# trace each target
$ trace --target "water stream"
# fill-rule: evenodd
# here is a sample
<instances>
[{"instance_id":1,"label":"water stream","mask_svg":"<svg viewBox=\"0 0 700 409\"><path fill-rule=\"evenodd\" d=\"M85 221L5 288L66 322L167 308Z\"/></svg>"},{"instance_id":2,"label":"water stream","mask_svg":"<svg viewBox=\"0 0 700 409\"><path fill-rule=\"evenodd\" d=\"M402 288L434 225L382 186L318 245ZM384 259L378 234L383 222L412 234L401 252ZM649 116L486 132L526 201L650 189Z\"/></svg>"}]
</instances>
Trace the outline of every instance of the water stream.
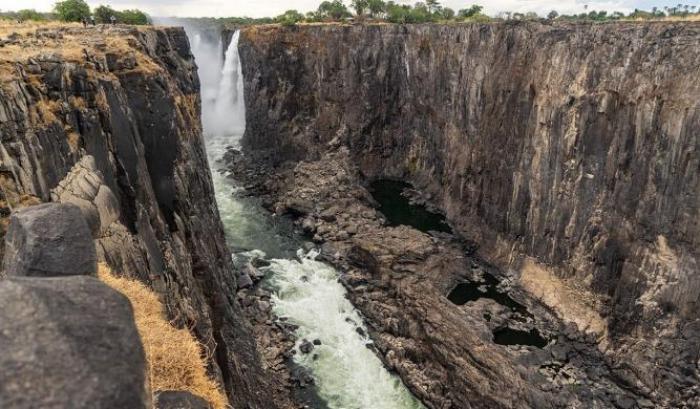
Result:
<instances>
[{"instance_id":1,"label":"water stream","mask_svg":"<svg viewBox=\"0 0 700 409\"><path fill-rule=\"evenodd\" d=\"M298 250L304 242L293 230L287 219L273 217L265 211L255 199L247 198L240 194L240 188L218 161L228 149L238 147L245 128L245 112L242 75L238 52L238 32L234 35L221 66L221 48L203 41L204 37L191 28L186 28L192 40L193 51L201 73L204 65L219 64L218 82L208 78L202 81L202 96L216 96L203 99L203 125L208 155L213 177L217 203L224 226L227 241L235 263L247 259L253 253L266 257L272 263L265 269L267 277L264 283L273 289L273 312L299 327L296 331L298 349L303 339L320 341L310 354L296 353L294 357L295 363L309 369L324 407L335 409L416 409L424 407L410 393L397 376L389 372L368 345L372 341L366 336L367 330L359 313L346 298L346 290L338 281L339 273L332 267L315 259L316 253Z\"/></svg>"}]
</instances>

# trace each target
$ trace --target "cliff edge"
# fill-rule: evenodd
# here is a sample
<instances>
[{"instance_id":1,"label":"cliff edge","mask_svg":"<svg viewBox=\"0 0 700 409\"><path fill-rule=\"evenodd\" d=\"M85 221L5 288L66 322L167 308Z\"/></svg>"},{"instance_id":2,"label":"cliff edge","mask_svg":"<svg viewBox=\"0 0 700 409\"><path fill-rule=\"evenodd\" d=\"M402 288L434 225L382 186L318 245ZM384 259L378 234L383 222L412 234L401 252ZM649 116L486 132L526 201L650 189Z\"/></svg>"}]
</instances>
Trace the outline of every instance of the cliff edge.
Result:
<instances>
[{"instance_id":1,"label":"cliff edge","mask_svg":"<svg viewBox=\"0 0 700 409\"><path fill-rule=\"evenodd\" d=\"M636 387L659 404L677 407L698 398L698 317L700 224L700 24L692 22L581 24L508 23L429 25L320 25L291 27L269 26L243 28L239 47L244 71L247 127L243 143L247 153L281 169L298 162L296 180L304 162L324 161L345 148L364 184L383 177L412 181L447 217L462 236L479 246L480 255L516 277L519 286L553 309L564 320L594 338L617 378Z\"/></svg>"},{"instance_id":2,"label":"cliff edge","mask_svg":"<svg viewBox=\"0 0 700 409\"><path fill-rule=\"evenodd\" d=\"M113 270L145 282L159 294L170 318L178 327L190 329L208 350L209 372L223 385L233 406L274 407L264 392L266 380L259 363L255 343L234 299L236 283L214 196L201 133L199 83L195 65L184 30L177 28L151 27L88 27L49 25L0 26L0 236L4 235L10 213L23 207L50 201L76 204L86 218L97 249L97 259L110 265Z\"/></svg>"}]
</instances>

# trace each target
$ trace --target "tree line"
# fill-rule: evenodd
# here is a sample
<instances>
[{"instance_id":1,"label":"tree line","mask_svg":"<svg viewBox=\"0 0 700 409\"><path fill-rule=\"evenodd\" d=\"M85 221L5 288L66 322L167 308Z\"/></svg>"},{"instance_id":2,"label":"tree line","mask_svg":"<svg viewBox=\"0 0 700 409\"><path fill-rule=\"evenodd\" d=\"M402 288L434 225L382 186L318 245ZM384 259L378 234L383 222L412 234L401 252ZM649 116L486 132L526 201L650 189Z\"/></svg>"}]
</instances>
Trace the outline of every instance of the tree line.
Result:
<instances>
[{"instance_id":1,"label":"tree line","mask_svg":"<svg viewBox=\"0 0 700 409\"><path fill-rule=\"evenodd\" d=\"M478 5L473 5L457 11L451 8L442 6L438 0L428 0L410 5L394 1L374 0L350 0L349 7L341 0L328 0L322 2L316 10L303 14L296 10L290 10L270 20L272 22L287 25L301 23L330 22L353 20L364 21L383 21L402 24L455 21L491 21L490 17L482 13L483 7Z\"/></svg>"},{"instance_id":2,"label":"tree line","mask_svg":"<svg viewBox=\"0 0 700 409\"><path fill-rule=\"evenodd\" d=\"M90 21L94 18L95 22L101 24L119 23L123 24L142 25L151 24L151 19L147 14L137 9L116 10L107 5L101 5L92 10L84 0L63 0L55 3L52 13L44 13L31 9L23 9L18 11L0 12L0 17L20 21L52 21L75 22L85 22Z\"/></svg>"},{"instance_id":3,"label":"tree line","mask_svg":"<svg viewBox=\"0 0 700 409\"><path fill-rule=\"evenodd\" d=\"M336 22L351 21L376 21L403 24L439 22L480 22L514 20L610 21L619 20L649 20L676 17L683 18L700 14L700 8L694 5L684 4L663 8L655 7L648 11L636 9L629 13L588 10L584 5L585 12L577 14L559 14L555 9L543 16L533 13L503 12L493 17L485 15L481 5L472 5L456 10L442 5L439 0L424 0L410 5L391 0L326 0L318 5L317 9L304 13L291 9L275 17L258 18L238 17L194 19L194 20L222 22L236 25L273 24L291 25L302 23ZM63 0L56 3L52 13L42 13L29 9L12 12L0 13L0 17L24 20L46 20L79 21L93 17L99 23L110 23L113 15L117 23L132 24L150 24L150 17L138 9L117 11L108 6L100 6L91 11L85 0Z\"/></svg>"},{"instance_id":4,"label":"tree line","mask_svg":"<svg viewBox=\"0 0 700 409\"><path fill-rule=\"evenodd\" d=\"M287 25L303 23L345 21L350 20L376 20L397 23L459 22L470 21L483 22L509 20L563 20L574 21L650 20L671 17L688 17L692 15L700 15L700 8L694 5L680 4L676 6L660 8L654 7L649 11L636 9L630 13L614 12L587 10L588 6L584 6L585 12L577 14L559 14L555 9L543 17L535 13L502 12L492 18L482 13L483 7L479 5L473 5L456 11L451 8L442 6L438 0L425 0L411 5L398 3L394 1L374 0L350 0L348 8L342 0L323 1L316 10L303 14L295 10L290 10L267 21Z\"/></svg>"}]
</instances>

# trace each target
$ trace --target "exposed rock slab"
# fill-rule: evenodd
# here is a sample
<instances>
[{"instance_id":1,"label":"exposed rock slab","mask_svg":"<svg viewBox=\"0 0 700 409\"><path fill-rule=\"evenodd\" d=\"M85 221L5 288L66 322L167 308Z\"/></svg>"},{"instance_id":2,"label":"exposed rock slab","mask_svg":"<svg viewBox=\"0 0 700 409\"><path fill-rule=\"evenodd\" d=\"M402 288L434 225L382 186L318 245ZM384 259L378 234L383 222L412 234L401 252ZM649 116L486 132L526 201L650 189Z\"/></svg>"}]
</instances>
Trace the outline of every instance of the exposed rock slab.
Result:
<instances>
[{"instance_id":1,"label":"exposed rock slab","mask_svg":"<svg viewBox=\"0 0 700 409\"><path fill-rule=\"evenodd\" d=\"M0 407L10 409L41 408L53 409L70 408L122 408L147 409L151 407L147 379L145 356L134 321L130 303L125 297L94 278L85 276L54 278L36 278L16 277L0 280L0 343L2 350L0 357Z\"/></svg>"},{"instance_id":2,"label":"exposed rock slab","mask_svg":"<svg viewBox=\"0 0 700 409\"><path fill-rule=\"evenodd\" d=\"M5 256L3 262L4 274L8 276L51 277L77 275L96 275L97 265L95 247L89 227L79 208L72 204L47 203L22 209L12 214L5 242Z\"/></svg>"},{"instance_id":3,"label":"exposed rock slab","mask_svg":"<svg viewBox=\"0 0 700 409\"><path fill-rule=\"evenodd\" d=\"M188 392L182 391L160 391L155 396L155 403L154 405L155 409L211 409L207 401Z\"/></svg>"}]
</instances>

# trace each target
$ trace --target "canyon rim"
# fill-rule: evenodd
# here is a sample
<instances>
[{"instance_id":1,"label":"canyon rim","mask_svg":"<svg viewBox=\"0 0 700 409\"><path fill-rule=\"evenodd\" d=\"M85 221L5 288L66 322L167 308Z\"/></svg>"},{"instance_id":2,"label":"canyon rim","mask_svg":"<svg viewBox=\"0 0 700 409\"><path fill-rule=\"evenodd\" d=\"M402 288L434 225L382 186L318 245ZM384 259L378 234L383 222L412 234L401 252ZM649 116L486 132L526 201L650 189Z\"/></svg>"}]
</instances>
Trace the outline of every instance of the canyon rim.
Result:
<instances>
[{"instance_id":1,"label":"canyon rim","mask_svg":"<svg viewBox=\"0 0 700 409\"><path fill-rule=\"evenodd\" d=\"M5 243L0 248L0 408L94 408L131 407L379 409L558 408L700 408L700 223L700 21L513 21L394 24L376 21L263 24L222 23L195 19L156 19L154 25L0 24L0 235ZM181 367L143 323L144 300L180 346L193 339L187 364Z\"/></svg>"}]
</instances>

